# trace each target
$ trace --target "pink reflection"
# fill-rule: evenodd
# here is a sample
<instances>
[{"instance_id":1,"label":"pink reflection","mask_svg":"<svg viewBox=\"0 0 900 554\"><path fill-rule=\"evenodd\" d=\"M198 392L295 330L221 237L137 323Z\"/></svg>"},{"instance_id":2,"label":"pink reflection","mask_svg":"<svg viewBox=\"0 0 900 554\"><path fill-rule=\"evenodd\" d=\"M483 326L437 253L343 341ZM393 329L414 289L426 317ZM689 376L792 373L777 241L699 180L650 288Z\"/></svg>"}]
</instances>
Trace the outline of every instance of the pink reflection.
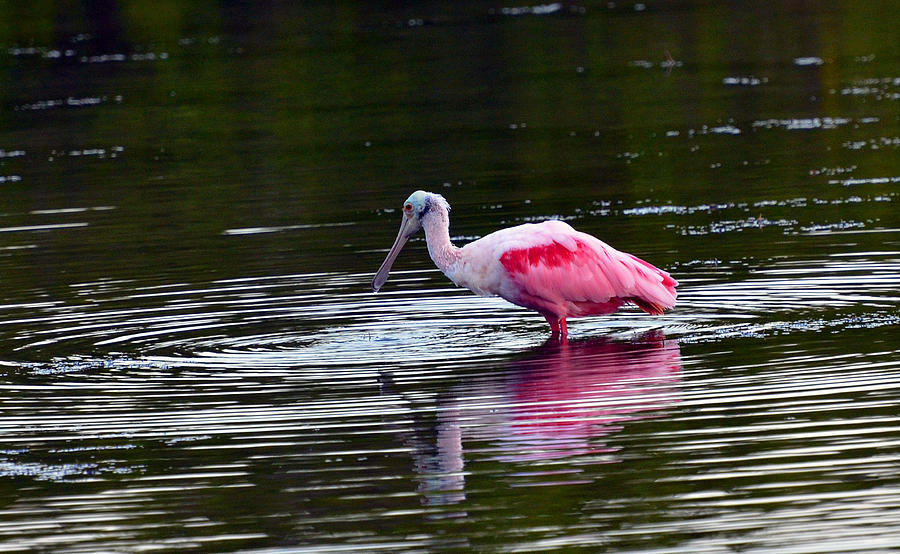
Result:
<instances>
[{"instance_id":1,"label":"pink reflection","mask_svg":"<svg viewBox=\"0 0 900 554\"><path fill-rule=\"evenodd\" d=\"M678 401L678 383L681 373L680 351L676 340L666 340L662 332L651 332L627 343L603 338L565 344L547 344L491 374L460 384L440 401L430 440L418 440L414 462L424 502L430 504L454 504L465 499L465 463L486 459L516 464L509 473L524 471L518 464L560 460L556 468L565 474L567 458L572 462L571 470L586 463L605 463L616 461L611 455L618 449L607 446L603 438L621 430L625 422L652 417L664 417L663 410Z\"/></svg>"},{"instance_id":2,"label":"pink reflection","mask_svg":"<svg viewBox=\"0 0 900 554\"><path fill-rule=\"evenodd\" d=\"M501 451L495 458L513 461L524 461L594 454L604 454L615 451L596 439L620 430L624 422L653 416L676 401L677 389L673 385L677 383L681 371L679 346L676 341L666 340L660 332L643 336L635 342L617 342L601 339L547 348L531 358L517 362L509 390L511 402L504 419L495 424L495 442Z\"/></svg>"}]
</instances>

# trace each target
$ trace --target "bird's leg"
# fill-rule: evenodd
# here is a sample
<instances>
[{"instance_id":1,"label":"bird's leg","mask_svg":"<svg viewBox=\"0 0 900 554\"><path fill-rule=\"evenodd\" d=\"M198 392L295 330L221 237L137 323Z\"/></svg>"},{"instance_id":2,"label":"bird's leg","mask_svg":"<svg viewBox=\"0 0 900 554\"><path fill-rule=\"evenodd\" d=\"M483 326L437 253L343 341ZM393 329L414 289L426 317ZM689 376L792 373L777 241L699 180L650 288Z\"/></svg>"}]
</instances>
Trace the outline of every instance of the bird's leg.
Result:
<instances>
[{"instance_id":1,"label":"bird's leg","mask_svg":"<svg viewBox=\"0 0 900 554\"><path fill-rule=\"evenodd\" d=\"M559 318L553 315L544 314L544 316L551 328L551 339L558 339L561 344L567 344L567 323L565 318Z\"/></svg>"},{"instance_id":2,"label":"bird's leg","mask_svg":"<svg viewBox=\"0 0 900 554\"><path fill-rule=\"evenodd\" d=\"M554 338L558 337L560 333L559 319L552 315L543 314L549 325L550 325L552 336Z\"/></svg>"}]
</instances>

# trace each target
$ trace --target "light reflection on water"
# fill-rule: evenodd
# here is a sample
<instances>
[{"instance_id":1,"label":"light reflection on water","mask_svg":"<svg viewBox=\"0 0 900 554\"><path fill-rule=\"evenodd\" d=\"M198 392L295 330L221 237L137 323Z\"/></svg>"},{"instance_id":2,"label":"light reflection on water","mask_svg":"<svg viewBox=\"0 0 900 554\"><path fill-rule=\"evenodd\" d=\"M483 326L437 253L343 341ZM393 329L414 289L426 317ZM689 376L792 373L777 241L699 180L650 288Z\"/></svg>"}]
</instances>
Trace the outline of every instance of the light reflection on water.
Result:
<instances>
[{"instance_id":1,"label":"light reflection on water","mask_svg":"<svg viewBox=\"0 0 900 554\"><path fill-rule=\"evenodd\" d=\"M399 272L389 293L374 295L364 290L370 274L291 275L160 286L124 281L73 285L84 304L36 303L5 308L37 312L35 316L4 321L6 339L25 358L51 345L55 351L106 351L102 356L67 356L48 362L7 362L0 472L4 478L38 487L6 508L5 547L129 545L135 540L164 546L256 544L269 536L254 525L236 524L233 515L189 507L193 499L261 491L246 498L255 514L271 525L300 525L308 545L350 536L365 521L399 522L494 521L502 505L522 503L532 491L571 489L582 500L577 526L587 526L565 544L628 544L633 536L658 533L706 536L682 544L714 549L731 543L715 537L724 527L759 546L799 540L798 528L782 525L785 517L841 518L846 527L826 526L838 546L861 535L861 525L895 526L884 514L896 509L897 418L893 408L898 388L896 346L873 344L864 358L834 350L792 347L802 335L896 327L896 256L886 255L838 256L817 265L787 261L738 279L728 268L701 268L683 281L680 309L657 319L631 312L612 317L573 321L571 345L541 344L547 334L539 317L492 299L482 299L450 289L429 289L432 270ZM504 543L530 549L544 544L527 521L505 525L493 538L474 530L462 544ZM148 519L179 527L179 539L160 540L143 525ZM591 489L625 487L615 500L591 501ZM640 524L625 529L613 523L625 505ZM367 535L365 546L391 548L390 534ZM728 372L710 371L710 359L732 359ZM874 478L886 482L883 488L860 488ZM74 487L68 494L55 493L54 482ZM756 351L740 364L734 351ZM39 514L45 505L55 506L51 518ZM281 476L270 484L259 481L266 474ZM764 526L774 534L754 536ZM436 544L425 534L421 545Z\"/></svg>"},{"instance_id":2,"label":"light reflection on water","mask_svg":"<svg viewBox=\"0 0 900 554\"><path fill-rule=\"evenodd\" d=\"M130 548L139 543L180 549L200 545L221 549L270 544L272 534L299 527L303 545L349 544L364 529L360 548L414 548L448 544L438 528L452 521L472 529L449 540L461 548L494 543L519 548L607 544L625 548L655 534L679 538L680 548L716 549L751 544L764 548L805 541L800 527L784 521L809 517L837 549L863 536L869 524L888 534L896 528L898 441L896 344L889 338L898 324L897 250L888 248L835 252L821 259L702 261L688 257L673 270L681 281L678 309L656 318L631 310L609 317L572 320L569 346L550 344L542 317L502 302L451 288L432 268L397 271L383 293L369 292L370 273L307 273L163 283L150 279L104 279L70 284L64 301L35 288L4 305L0 332L6 345L0 478L28 486L0 512L2 548ZM550 495L558 509L575 514L556 538L537 530L556 525L546 515L514 519L488 533L513 507L533 505L535 496ZM420 528L419 539L396 542L383 525ZM62 228L17 231L30 234L74 232ZM410 249L409 261L425 254L420 244ZM853 335L861 338L857 350L843 345ZM876 536L866 547L894 544ZM623 510L635 525L620 525ZM160 525L178 538L162 538Z\"/></svg>"},{"instance_id":3,"label":"light reflection on water","mask_svg":"<svg viewBox=\"0 0 900 554\"><path fill-rule=\"evenodd\" d=\"M389 290L375 295L366 289L370 274L311 274L215 281L199 288L186 283L143 286L136 282L106 281L70 285L81 303L35 302L2 306L8 312L40 308L40 316L8 317L0 326L9 330L8 340L23 354L43 347L71 342L112 349L143 352L147 359L173 364L293 366L306 363L337 367L364 366L395 356L396 363L459 359L517 352L547 335L539 317L494 298L479 298L459 289L431 288L431 281L443 279L436 270L396 271ZM661 317L649 318L632 309L612 317L574 320L572 328L586 336L659 328L690 341L720 338L722 332L739 331L758 335L789 325L842 326L852 321L861 326L889 325L896 321L897 283L900 267L892 252L837 255L823 262L787 261L757 268L736 279L737 270L717 264L682 278L678 310ZM866 314L835 315L832 311L867 306ZM788 320L770 317L772 313L795 314Z\"/></svg>"}]
</instances>

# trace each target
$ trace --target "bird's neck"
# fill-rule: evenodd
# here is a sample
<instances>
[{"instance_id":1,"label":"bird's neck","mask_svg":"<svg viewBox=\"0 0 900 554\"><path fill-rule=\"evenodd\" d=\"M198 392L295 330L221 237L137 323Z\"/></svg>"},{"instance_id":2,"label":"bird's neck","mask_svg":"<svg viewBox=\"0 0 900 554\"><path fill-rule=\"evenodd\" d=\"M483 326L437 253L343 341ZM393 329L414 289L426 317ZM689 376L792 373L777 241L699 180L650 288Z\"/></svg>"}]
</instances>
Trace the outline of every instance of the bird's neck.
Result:
<instances>
[{"instance_id":1,"label":"bird's neck","mask_svg":"<svg viewBox=\"0 0 900 554\"><path fill-rule=\"evenodd\" d=\"M443 211L439 211L431 214L423 223L423 228L425 232L427 245L430 256L439 269L445 274L454 267L461 257L461 249L452 244L449 233L449 214Z\"/></svg>"}]
</instances>

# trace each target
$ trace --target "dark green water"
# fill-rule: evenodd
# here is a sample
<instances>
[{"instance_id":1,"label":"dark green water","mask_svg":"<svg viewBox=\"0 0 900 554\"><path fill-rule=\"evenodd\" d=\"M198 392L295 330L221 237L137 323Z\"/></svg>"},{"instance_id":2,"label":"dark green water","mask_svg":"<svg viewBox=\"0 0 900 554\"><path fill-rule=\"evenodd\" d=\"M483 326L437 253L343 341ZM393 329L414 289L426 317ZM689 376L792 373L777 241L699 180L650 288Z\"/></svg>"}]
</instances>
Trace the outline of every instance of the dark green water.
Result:
<instances>
[{"instance_id":1,"label":"dark green water","mask_svg":"<svg viewBox=\"0 0 900 554\"><path fill-rule=\"evenodd\" d=\"M753 9L732 3L672 2L504 5L483 3L293 5L175 2L37 2L5 7L0 26L0 547L2 551L275 550L343 551L512 550L872 552L900 547L900 216L900 20L893 2L773 3ZM451 234L459 244L518 223L557 217L668 270L681 282L677 309L655 319L636 311L571 321L569 347L544 344L549 330L540 315L454 288L433 266L420 239L407 246L383 292L373 295L368 284L395 236L402 200L419 188L442 193L453 206Z\"/></svg>"}]
</instances>

